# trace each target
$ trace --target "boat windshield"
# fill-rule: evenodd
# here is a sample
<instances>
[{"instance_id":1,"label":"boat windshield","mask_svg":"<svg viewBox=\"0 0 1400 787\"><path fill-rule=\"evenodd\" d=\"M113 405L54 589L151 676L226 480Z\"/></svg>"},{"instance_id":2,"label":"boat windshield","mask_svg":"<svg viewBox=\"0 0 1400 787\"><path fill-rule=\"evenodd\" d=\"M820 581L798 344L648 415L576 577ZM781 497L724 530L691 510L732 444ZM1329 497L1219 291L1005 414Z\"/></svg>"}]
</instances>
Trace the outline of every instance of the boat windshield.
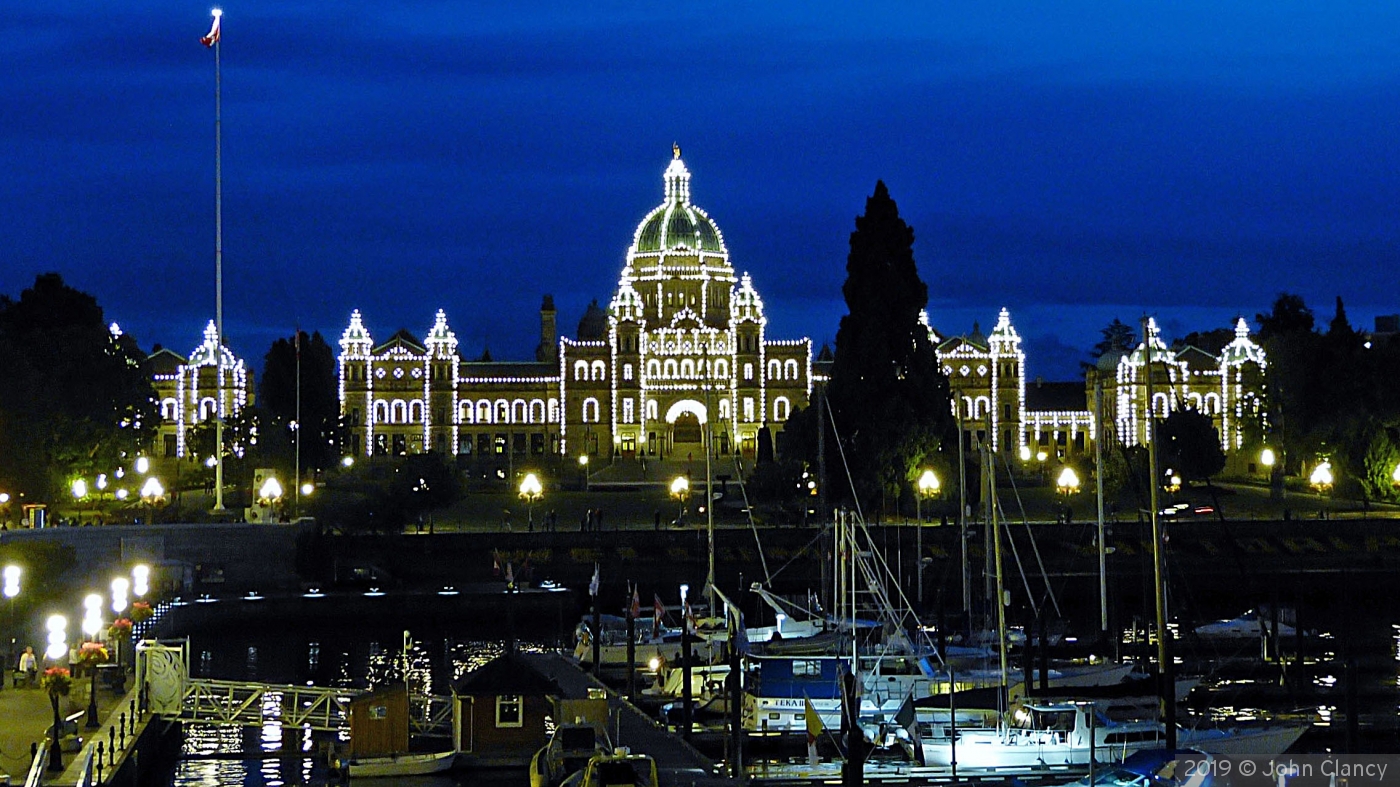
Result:
<instances>
[{"instance_id":1,"label":"boat windshield","mask_svg":"<svg viewBox=\"0 0 1400 787\"><path fill-rule=\"evenodd\" d=\"M569 750L592 749L596 744L596 737L595 730L591 727L577 727L575 728L564 728L560 730L560 744L562 748Z\"/></svg>"}]
</instances>

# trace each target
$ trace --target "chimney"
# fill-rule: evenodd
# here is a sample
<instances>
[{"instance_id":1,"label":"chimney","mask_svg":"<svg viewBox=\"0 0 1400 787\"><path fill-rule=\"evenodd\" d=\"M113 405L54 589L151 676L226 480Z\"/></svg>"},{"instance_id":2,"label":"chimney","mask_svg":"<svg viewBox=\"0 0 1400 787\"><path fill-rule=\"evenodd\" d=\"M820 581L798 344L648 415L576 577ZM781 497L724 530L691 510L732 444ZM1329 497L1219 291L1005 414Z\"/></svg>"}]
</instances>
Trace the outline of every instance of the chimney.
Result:
<instances>
[{"instance_id":1,"label":"chimney","mask_svg":"<svg viewBox=\"0 0 1400 787\"><path fill-rule=\"evenodd\" d=\"M540 308L541 332L540 342L536 350L536 360L540 362L558 363L558 352L556 318L556 312L552 295L545 294Z\"/></svg>"}]
</instances>

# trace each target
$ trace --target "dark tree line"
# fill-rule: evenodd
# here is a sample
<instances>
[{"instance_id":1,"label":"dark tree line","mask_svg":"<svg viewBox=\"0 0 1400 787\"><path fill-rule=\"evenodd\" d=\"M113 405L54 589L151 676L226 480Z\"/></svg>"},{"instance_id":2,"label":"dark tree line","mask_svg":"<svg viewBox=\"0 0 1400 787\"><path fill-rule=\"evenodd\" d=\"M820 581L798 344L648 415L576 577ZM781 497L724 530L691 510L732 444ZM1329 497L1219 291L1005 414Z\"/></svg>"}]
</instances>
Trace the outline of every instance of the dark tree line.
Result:
<instances>
[{"instance_id":1,"label":"dark tree line","mask_svg":"<svg viewBox=\"0 0 1400 787\"><path fill-rule=\"evenodd\" d=\"M1328 457L1339 470L1339 484L1345 491L1376 500L1394 495L1391 474L1400 458L1396 437L1400 432L1400 341L1390 336L1369 342L1349 324L1341 297L1336 300L1334 313L1325 330L1318 329L1313 312L1297 294L1281 294L1270 312L1258 315L1260 339L1268 355L1271 441L1281 446L1289 474L1305 474L1318 459Z\"/></svg>"},{"instance_id":2,"label":"dark tree line","mask_svg":"<svg viewBox=\"0 0 1400 787\"><path fill-rule=\"evenodd\" d=\"M64 493L73 478L109 470L130 460L151 439L158 417L151 380L143 367L145 356L131 335L112 330L95 298L66 285L57 273L38 275L33 286L23 291L17 301L0 295L0 421L0 491L36 501L48 501Z\"/></svg>"}]
</instances>

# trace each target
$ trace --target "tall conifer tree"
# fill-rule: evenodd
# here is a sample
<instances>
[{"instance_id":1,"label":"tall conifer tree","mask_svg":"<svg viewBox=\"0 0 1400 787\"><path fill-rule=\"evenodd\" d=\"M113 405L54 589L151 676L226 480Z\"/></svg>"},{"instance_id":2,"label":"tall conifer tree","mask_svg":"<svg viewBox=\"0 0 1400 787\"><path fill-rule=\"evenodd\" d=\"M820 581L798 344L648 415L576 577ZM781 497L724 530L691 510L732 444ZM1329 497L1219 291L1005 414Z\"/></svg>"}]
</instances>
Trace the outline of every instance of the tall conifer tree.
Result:
<instances>
[{"instance_id":1,"label":"tall conifer tree","mask_svg":"<svg viewBox=\"0 0 1400 787\"><path fill-rule=\"evenodd\" d=\"M844 295L849 313L840 320L828 400L863 507L893 507L901 490L908 486L912 473L940 444L952 425L947 380L939 369L927 326L919 318L928 301L927 287L918 275L913 253L914 232L900 217L896 205L883 182L877 182L873 195L867 199L865 214L856 218L856 229L851 235ZM850 491L832 482L833 500L845 499Z\"/></svg>"}]
</instances>

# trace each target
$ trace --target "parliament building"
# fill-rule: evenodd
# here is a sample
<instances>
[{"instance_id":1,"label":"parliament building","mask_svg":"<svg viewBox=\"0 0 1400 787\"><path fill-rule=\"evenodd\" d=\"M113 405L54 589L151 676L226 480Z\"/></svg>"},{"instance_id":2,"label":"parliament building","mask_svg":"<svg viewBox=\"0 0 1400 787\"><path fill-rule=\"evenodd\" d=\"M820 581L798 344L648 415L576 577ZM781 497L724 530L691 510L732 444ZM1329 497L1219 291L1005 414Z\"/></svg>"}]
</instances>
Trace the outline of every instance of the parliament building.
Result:
<instances>
[{"instance_id":1,"label":"parliament building","mask_svg":"<svg viewBox=\"0 0 1400 787\"><path fill-rule=\"evenodd\" d=\"M778 432L793 410L807 406L813 385L811 340L776 340L767 336L764 304L748 274L737 275L716 222L691 201L691 175L677 149L663 174L663 200L636 226L615 291L606 309L592 303L579 323L575 337L559 336L552 297L544 296L540 312L541 339L533 362L506 362L464 359L445 312L440 310L422 339L402 330L376 342L356 309L340 339L339 396L351 456L395 455L431 451L454 455L468 463L514 464L546 458L702 459L704 428L710 425L715 455L754 455L762 429Z\"/></svg>"}]
</instances>

